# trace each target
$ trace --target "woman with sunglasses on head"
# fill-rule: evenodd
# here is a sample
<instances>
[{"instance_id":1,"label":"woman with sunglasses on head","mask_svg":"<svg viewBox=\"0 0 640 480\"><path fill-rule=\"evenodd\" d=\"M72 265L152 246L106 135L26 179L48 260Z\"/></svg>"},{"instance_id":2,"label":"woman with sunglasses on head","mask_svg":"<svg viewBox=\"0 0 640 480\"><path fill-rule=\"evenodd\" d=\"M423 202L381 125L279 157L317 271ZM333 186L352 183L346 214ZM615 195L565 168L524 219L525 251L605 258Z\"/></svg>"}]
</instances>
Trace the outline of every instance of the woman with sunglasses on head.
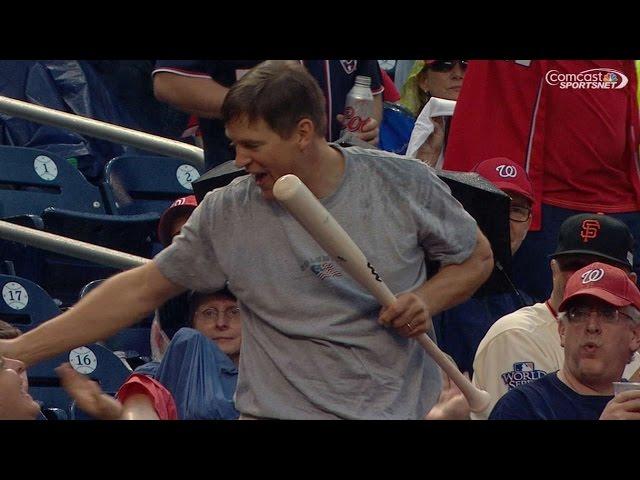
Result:
<instances>
[{"instance_id":1,"label":"woman with sunglasses on head","mask_svg":"<svg viewBox=\"0 0 640 480\"><path fill-rule=\"evenodd\" d=\"M414 116L418 116L431 97L435 97L455 101L460 93L467 65L467 60L417 60L401 91L401 98L398 103L412 112Z\"/></svg>"},{"instance_id":2,"label":"woman with sunglasses on head","mask_svg":"<svg viewBox=\"0 0 640 480\"><path fill-rule=\"evenodd\" d=\"M402 97L399 103L408 109L417 117L406 154L415 157L432 166L439 166L442 162L443 153L446 142L447 118L452 115L455 103L461 90L467 65L467 60L417 60L413 69L402 90Z\"/></svg>"}]
</instances>

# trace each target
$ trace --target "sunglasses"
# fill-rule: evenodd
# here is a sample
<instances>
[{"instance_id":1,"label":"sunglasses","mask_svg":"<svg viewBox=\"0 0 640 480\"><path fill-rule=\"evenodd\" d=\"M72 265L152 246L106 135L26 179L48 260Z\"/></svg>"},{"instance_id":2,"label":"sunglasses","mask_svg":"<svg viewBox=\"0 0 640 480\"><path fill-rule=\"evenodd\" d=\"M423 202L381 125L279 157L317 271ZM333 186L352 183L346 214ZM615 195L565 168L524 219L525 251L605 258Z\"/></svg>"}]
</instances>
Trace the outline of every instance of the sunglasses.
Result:
<instances>
[{"instance_id":1,"label":"sunglasses","mask_svg":"<svg viewBox=\"0 0 640 480\"><path fill-rule=\"evenodd\" d=\"M459 64L462 70L466 70L468 64L467 60L436 60L436 61L426 66L432 71L444 73L449 72L454 68L456 64Z\"/></svg>"}]
</instances>

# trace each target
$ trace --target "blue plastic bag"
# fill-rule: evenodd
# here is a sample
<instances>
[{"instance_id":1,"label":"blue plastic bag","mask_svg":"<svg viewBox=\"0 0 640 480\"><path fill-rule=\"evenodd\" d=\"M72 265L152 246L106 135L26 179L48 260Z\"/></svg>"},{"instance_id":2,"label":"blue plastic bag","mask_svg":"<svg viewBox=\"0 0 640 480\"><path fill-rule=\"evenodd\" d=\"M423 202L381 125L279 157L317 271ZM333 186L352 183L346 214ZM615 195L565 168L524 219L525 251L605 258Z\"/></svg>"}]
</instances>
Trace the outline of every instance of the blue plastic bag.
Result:
<instances>
[{"instance_id":1,"label":"blue plastic bag","mask_svg":"<svg viewBox=\"0 0 640 480\"><path fill-rule=\"evenodd\" d=\"M161 383L172 393L178 412L178 418L182 420L215 419L238 419L239 413L234 407L233 397L237 383L237 369L227 355L222 352L214 342L194 329L183 327L174 335L154 376Z\"/></svg>"}]
</instances>

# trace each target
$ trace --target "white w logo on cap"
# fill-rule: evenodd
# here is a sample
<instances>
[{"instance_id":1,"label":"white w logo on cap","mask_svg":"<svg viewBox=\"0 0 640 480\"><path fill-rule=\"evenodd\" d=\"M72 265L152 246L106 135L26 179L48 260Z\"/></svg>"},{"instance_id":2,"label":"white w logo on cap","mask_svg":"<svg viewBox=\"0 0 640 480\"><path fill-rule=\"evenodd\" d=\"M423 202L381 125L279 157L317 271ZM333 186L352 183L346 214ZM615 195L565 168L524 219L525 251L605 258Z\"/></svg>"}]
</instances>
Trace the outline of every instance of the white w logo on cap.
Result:
<instances>
[{"instance_id":1,"label":"white w logo on cap","mask_svg":"<svg viewBox=\"0 0 640 480\"><path fill-rule=\"evenodd\" d=\"M498 172L501 177L508 178L515 178L517 175L517 169L512 165L500 165L496 167L496 171Z\"/></svg>"},{"instance_id":2,"label":"white w logo on cap","mask_svg":"<svg viewBox=\"0 0 640 480\"><path fill-rule=\"evenodd\" d=\"M598 281L604 277L604 270L602 269L592 269L594 270L589 270L585 272L581 275L582 280L582 284L585 284Z\"/></svg>"}]
</instances>

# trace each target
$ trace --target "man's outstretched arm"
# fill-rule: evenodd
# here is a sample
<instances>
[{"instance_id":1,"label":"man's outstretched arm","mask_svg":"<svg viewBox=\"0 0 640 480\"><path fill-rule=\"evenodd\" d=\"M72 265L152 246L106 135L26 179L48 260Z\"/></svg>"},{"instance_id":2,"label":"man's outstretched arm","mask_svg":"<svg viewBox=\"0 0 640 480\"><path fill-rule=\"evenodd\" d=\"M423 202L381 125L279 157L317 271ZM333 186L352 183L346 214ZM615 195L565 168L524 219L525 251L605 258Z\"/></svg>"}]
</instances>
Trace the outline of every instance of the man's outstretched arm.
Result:
<instances>
[{"instance_id":1,"label":"man's outstretched arm","mask_svg":"<svg viewBox=\"0 0 640 480\"><path fill-rule=\"evenodd\" d=\"M108 279L97 288L93 290L69 310L21 336L15 339L0 341L0 354L12 358L18 359L30 365L76 347L108 338L117 332L139 321L170 298L184 291L184 288L169 281L160 271L152 260L145 265L118 274Z\"/></svg>"}]
</instances>

